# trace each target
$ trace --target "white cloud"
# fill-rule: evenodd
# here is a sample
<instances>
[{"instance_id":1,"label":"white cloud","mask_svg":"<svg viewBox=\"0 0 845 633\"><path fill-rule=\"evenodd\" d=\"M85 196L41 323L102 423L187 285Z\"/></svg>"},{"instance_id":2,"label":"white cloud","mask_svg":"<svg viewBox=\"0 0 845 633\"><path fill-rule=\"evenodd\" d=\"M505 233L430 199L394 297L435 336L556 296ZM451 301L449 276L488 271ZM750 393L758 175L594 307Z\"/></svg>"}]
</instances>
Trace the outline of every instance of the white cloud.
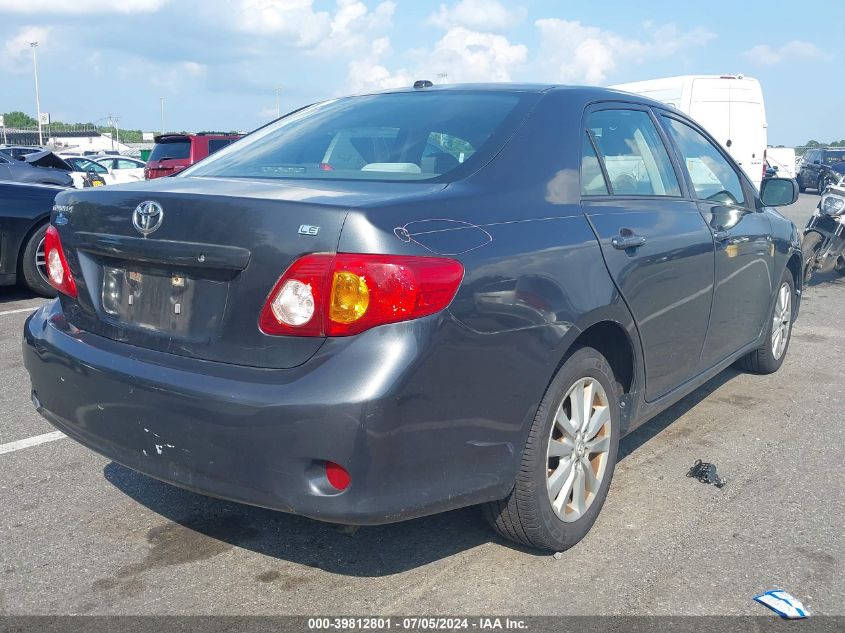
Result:
<instances>
[{"instance_id":1,"label":"white cloud","mask_svg":"<svg viewBox=\"0 0 845 633\"><path fill-rule=\"evenodd\" d=\"M117 66L117 72L122 77L141 83L145 83L158 89L164 89L174 92L179 92L185 89L190 89L193 81L202 80L206 75L208 69L205 65L192 61L185 61L158 63L139 57L135 57Z\"/></svg>"},{"instance_id":2,"label":"white cloud","mask_svg":"<svg viewBox=\"0 0 845 633\"><path fill-rule=\"evenodd\" d=\"M513 26L521 21L525 15L525 10L520 7L512 10L508 9L497 0L462 0L450 7L442 3L437 11L428 17L427 23L446 29L457 26L461 26L484 31L501 31Z\"/></svg>"},{"instance_id":3,"label":"white cloud","mask_svg":"<svg viewBox=\"0 0 845 633\"><path fill-rule=\"evenodd\" d=\"M537 20L536 25L540 34L540 46L538 67L546 78L552 81L595 84L604 83L609 74L622 64L640 64L650 59L668 57L681 53L688 48L702 46L714 38L714 34L700 27L684 33L672 24L658 26L651 23L644 23L645 39L625 38L614 32L597 27L584 25L579 22L549 18Z\"/></svg>"},{"instance_id":4,"label":"white cloud","mask_svg":"<svg viewBox=\"0 0 845 633\"><path fill-rule=\"evenodd\" d=\"M354 92L369 92L411 85L412 81L410 73L404 69L391 72L383 64L383 58L392 53L389 38L385 37L374 40L366 56L351 61L348 65L348 71L347 82L350 89Z\"/></svg>"},{"instance_id":5,"label":"white cloud","mask_svg":"<svg viewBox=\"0 0 845 633\"><path fill-rule=\"evenodd\" d=\"M409 56L415 60L412 73L405 69L391 71L384 65L383 58L390 54L389 41L375 41L368 57L350 62L348 80L351 88L356 91L378 88L409 86L417 79L429 79L437 82L440 75L445 73L448 83L477 82L510 82L512 72L527 60L528 50L524 45L512 43L502 35L474 31L461 27L452 27L432 48L411 50Z\"/></svg>"},{"instance_id":6,"label":"white cloud","mask_svg":"<svg viewBox=\"0 0 845 633\"><path fill-rule=\"evenodd\" d=\"M756 45L742 55L750 62L762 66L778 64L782 62L798 59L808 60L831 61L833 56L812 43L799 40L792 40L782 45L774 47L767 44Z\"/></svg>"},{"instance_id":7,"label":"white cloud","mask_svg":"<svg viewBox=\"0 0 845 633\"><path fill-rule=\"evenodd\" d=\"M255 35L280 37L299 47L322 53L333 53L343 49L365 48L373 32L380 31L390 26L395 7L392 1L380 2L372 12L361 0L337 0L334 13L314 10L314 0L239 0L231 5L227 2L216 7L215 12L232 11L233 23L236 30Z\"/></svg>"},{"instance_id":8,"label":"white cloud","mask_svg":"<svg viewBox=\"0 0 845 633\"><path fill-rule=\"evenodd\" d=\"M48 14L77 14L128 13L155 12L162 8L170 0L120 0L116 2L94 3L80 2L76 0L0 0L0 12L7 12L37 14L41 15Z\"/></svg>"},{"instance_id":9,"label":"white cloud","mask_svg":"<svg viewBox=\"0 0 845 633\"><path fill-rule=\"evenodd\" d=\"M49 46L49 37L51 29L47 27L31 26L24 26L3 44L3 53L0 63L10 71L17 72L32 72L31 59L32 55L30 46L31 42L38 41L40 47Z\"/></svg>"}]
</instances>

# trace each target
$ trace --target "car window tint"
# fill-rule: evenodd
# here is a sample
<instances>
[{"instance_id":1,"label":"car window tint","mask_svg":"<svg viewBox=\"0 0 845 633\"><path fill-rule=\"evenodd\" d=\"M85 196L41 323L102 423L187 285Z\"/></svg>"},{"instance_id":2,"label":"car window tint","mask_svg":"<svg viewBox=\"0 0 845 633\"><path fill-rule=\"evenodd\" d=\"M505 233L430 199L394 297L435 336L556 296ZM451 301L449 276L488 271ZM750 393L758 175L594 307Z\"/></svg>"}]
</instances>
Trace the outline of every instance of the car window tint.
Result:
<instances>
[{"instance_id":1,"label":"car window tint","mask_svg":"<svg viewBox=\"0 0 845 633\"><path fill-rule=\"evenodd\" d=\"M460 91L456 90L368 95L335 100L315 105L281 118L181 174L183 178L192 176L383 180L396 181L442 179L447 181L465 174L497 153L540 96L532 93Z\"/></svg>"},{"instance_id":2,"label":"car window tint","mask_svg":"<svg viewBox=\"0 0 845 633\"><path fill-rule=\"evenodd\" d=\"M642 111L614 109L594 112L588 116L587 126L596 143L608 176L612 195L638 195L681 196L680 188L667 151L649 115Z\"/></svg>"},{"instance_id":3,"label":"car window tint","mask_svg":"<svg viewBox=\"0 0 845 633\"><path fill-rule=\"evenodd\" d=\"M154 146L149 158L150 161L157 161L168 158L173 159L182 159L190 157L190 141L186 139L184 140L166 141L158 143Z\"/></svg>"},{"instance_id":4,"label":"car window tint","mask_svg":"<svg viewBox=\"0 0 845 633\"><path fill-rule=\"evenodd\" d=\"M827 165L831 165L838 164L845 161L845 150L830 150L823 153L823 162Z\"/></svg>"},{"instance_id":5,"label":"car window tint","mask_svg":"<svg viewBox=\"0 0 845 633\"><path fill-rule=\"evenodd\" d=\"M677 145L684 162L697 197L704 200L741 205L745 203L745 197L738 174L714 144L692 127L673 118L664 117L668 124L670 133Z\"/></svg>"},{"instance_id":6,"label":"car window tint","mask_svg":"<svg viewBox=\"0 0 845 633\"><path fill-rule=\"evenodd\" d=\"M232 142L231 140L227 139L209 139L209 155L221 149Z\"/></svg>"},{"instance_id":7,"label":"car window tint","mask_svg":"<svg viewBox=\"0 0 845 633\"><path fill-rule=\"evenodd\" d=\"M476 150L469 141L444 132L431 132L427 139L420 166L423 173L438 174L448 171L471 157Z\"/></svg>"},{"instance_id":8,"label":"car window tint","mask_svg":"<svg viewBox=\"0 0 845 633\"><path fill-rule=\"evenodd\" d=\"M609 191L596 153L588 133L585 133L582 144L581 167L581 191L582 195L608 195Z\"/></svg>"},{"instance_id":9,"label":"car window tint","mask_svg":"<svg viewBox=\"0 0 845 633\"><path fill-rule=\"evenodd\" d=\"M127 160L123 159L113 161L117 169L133 169L138 168L138 165L132 161Z\"/></svg>"}]
</instances>

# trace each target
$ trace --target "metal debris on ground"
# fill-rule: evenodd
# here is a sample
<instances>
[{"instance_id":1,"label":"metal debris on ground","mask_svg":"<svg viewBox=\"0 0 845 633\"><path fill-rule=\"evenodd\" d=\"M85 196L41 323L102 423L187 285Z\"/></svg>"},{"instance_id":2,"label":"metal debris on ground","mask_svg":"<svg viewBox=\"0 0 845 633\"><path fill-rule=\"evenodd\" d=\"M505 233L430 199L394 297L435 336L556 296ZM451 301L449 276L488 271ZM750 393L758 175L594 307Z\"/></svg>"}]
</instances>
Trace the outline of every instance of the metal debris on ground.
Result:
<instances>
[{"instance_id":1,"label":"metal debris on ground","mask_svg":"<svg viewBox=\"0 0 845 633\"><path fill-rule=\"evenodd\" d=\"M785 619L800 619L808 617L809 614L803 604L793 596L784 591L778 590L770 590L763 594L754 597L754 600L768 607Z\"/></svg>"},{"instance_id":2,"label":"metal debris on ground","mask_svg":"<svg viewBox=\"0 0 845 633\"><path fill-rule=\"evenodd\" d=\"M691 467L686 476L698 479L700 482L716 486L721 489L727 484L727 479L719 476L715 465L711 463L705 462L698 458L692 467Z\"/></svg>"}]
</instances>

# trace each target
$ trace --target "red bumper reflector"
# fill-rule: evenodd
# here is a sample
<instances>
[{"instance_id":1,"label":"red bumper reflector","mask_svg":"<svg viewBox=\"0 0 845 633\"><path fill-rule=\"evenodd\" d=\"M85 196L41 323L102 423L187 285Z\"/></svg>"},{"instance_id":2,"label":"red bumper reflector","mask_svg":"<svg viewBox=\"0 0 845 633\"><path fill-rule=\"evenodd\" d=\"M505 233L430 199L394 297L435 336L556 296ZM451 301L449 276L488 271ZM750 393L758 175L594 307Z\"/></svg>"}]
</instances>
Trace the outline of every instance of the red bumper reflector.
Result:
<instances>
[{"instance_id":1,"label":"red bumper reflector","mask_svg":"<svg viewBox=\"0 0 845 633\"><path fill-rule=\"evenodd\" d=\"M341 466L333 462L326 462L326 476L328 481L331 486L338 490L345 490L349 485L351 481L351 478L348 472Z\"/></svg>"}]
</instances>

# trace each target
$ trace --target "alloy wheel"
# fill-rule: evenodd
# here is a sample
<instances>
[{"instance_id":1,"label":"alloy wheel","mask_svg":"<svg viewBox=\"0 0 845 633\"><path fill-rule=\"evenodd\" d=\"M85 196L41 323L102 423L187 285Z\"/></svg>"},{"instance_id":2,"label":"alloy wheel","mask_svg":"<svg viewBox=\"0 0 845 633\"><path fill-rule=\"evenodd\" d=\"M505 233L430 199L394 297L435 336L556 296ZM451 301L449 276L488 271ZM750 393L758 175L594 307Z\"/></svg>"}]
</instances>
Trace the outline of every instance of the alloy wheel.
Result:
<instances>
[{"instance_id":1,"label":"alloy wheel","mask_svg":"<svg viewBox=\"0 0 845 633\"><path fill-rule=\"evenodd\" d=\"M786 348L790 333L792 312L791 309L791 289L788 283L783 283L779 289L773 317L771 340L771 346L773 355L775 359L780 359Z\"/></svg>"},{"instance_id":2,"label":"alloy wheel","mask_svg":"<svg viewBox=\"0 0 845 633\"><path fill-rule=\"evenodd\" d=\"M608 397L602 385L595 378L585 377L575 382L567 392L557 410L549 438L547 454L547 488L549 500L556 515L564 522L571 522L579 519L596 499L607 469L611 439L611 417Z\"/></svg>"}]
</instances>

